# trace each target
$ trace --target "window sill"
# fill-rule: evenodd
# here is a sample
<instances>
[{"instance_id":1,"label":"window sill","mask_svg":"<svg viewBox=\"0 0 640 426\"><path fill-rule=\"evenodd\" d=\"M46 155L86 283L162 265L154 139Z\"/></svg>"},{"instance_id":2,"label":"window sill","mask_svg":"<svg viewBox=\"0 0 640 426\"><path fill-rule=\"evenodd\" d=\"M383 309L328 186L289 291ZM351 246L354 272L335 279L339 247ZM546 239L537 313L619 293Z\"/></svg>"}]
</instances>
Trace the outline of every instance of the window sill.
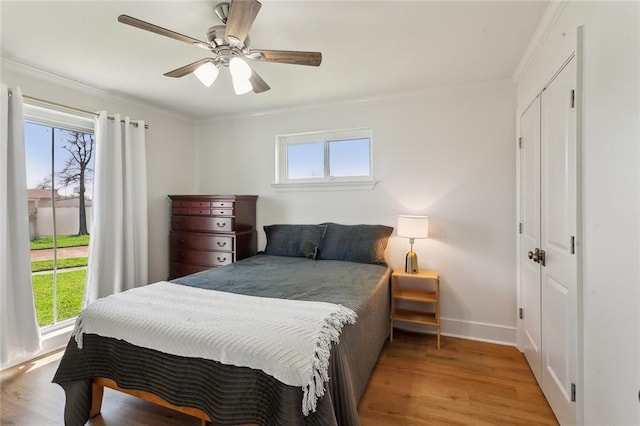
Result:
<instances>
[{"instance_id":1,"label":"window sill","mask_svg":"<svg viewBox=\"0 0 640 426\"><path fill-rule=\"evenodd\" d=\"M376 179L371 181L347 182L322 182L286 183L274 183L270 185L277 191L289 192L318 191L369 191L373 190L378 182Z\"/></svg>"}]
</instances>

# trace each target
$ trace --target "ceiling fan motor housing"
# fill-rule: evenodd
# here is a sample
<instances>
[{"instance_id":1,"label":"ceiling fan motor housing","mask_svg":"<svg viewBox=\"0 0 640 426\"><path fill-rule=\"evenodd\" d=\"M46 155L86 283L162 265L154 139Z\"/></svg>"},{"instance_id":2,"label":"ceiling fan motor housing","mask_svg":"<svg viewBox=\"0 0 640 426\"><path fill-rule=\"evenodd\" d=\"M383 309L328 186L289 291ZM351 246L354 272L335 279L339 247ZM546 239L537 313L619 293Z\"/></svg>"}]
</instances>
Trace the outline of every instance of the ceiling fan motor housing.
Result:
<instances>
[{"instance_id":1,"label":"ceiling fan motor housing","mask_svg":"<svg viewBox=\"0 0 640 426\"><path fill-rule=\"evenodd\" d=\"M225 37L226 25L217 25L209 28L206 35L208 41L211 46L212 47L229 46L229 44ZM250 42L250 37L247 35L243 44L237 45L233 45L241 50L249 48Z\"/></svg>"},{"instance_id":2,"label":"ceiling fan motor housing","mask_svg":"<svg viewBox=\"0 0 640 426\"><path fill-rule=\"evenodd\" d=\"M215 13L221 21L225 24L226 24L229 13L230 7L230 3L228 2L222 2L215 6L214 11Z\"/></svg>"},{"instance_id":3,"label":"ceiling fan motor housing","mask_svg":"<svg viewBox=\"0 0 640 426\"><path fill-rule=\"evenodd\" d=\"M224 38L226 25L217 25L209 28L206 35L207 39L211 45L217 47L222 45L227 44Z\"/></svg>"}]
</instances>

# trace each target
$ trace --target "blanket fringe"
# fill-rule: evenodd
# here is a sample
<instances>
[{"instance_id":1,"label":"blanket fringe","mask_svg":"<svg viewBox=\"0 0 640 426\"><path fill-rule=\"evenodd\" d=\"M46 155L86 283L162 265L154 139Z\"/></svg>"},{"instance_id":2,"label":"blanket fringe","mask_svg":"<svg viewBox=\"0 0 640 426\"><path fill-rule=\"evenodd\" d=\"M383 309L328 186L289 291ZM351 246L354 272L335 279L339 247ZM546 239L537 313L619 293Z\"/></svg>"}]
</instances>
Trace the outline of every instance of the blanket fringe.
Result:
<instances>
[{"instance_id":1,"label":"blanket fringe","mask_svg":"<svg viewBox=\"0 0 640 426\"><path fill-rule=\"evenodd\" d=\"M82 320L82 314L79 314L76 319L75 324L74 330L72 334L73 337L79 350L83 348L84 326Z\"/></svg>"},{"instance_id":2,"label":"blanket fringe","mask_svg":"<svg viewBox=\"0 0 640 426\"><path fill-rule=\"evenodd\" d=\"M315 342L315 350L312 365L311 381L303 387L302 412L306 416L311 412L315 412L317 407L317 400L325 395L325 388L324 383L329 380L328 371L332 342L339 343L339 337L342 329L345 324L355 324L357 315L354 311L341 305L337 305L337 309L326 318L318 336Z\"/></svg>"}]
</instances>

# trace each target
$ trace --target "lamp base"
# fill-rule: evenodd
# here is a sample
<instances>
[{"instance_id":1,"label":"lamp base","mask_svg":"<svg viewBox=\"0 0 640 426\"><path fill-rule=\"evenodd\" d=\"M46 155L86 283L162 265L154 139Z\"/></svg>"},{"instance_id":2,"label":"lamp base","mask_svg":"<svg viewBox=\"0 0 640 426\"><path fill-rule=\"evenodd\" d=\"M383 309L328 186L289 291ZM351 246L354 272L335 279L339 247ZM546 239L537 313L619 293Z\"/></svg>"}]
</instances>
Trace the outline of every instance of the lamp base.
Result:
<instances>
[{"instance_id":1,"label":"lamp base","mask_svg":"<svg viewBox=\"0 0 640 426\"><path fill-rule=\"evenodd\" d=\"M413 274L418 273L419 270L418 265L418 261L417 254L413 251L411 251L407 253L406 257L405 268L405 272L409 274Z\"/></svg>"}]
</instances>

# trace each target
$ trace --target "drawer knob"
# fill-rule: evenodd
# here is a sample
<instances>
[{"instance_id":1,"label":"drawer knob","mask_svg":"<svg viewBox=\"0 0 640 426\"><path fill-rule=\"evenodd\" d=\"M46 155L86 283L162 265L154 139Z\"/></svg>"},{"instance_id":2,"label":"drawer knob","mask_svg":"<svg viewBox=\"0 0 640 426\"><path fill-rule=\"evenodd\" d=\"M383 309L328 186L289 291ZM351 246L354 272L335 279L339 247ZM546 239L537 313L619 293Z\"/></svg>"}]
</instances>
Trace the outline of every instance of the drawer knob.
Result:
<instances>
[{"instance_id":1,"label":"drawer knob","mask_svg":"<svg viewBox=\"0 0 640 426\"><path fill-rule=\"evenodd\" d=\"M226 257L220 258L218 255L217 259L219 262L223 262L226 261Z\"/></svg>"},{"instance_id":2,"label":"drawer knob","mask_svg":"<svg viewBox=\"0 0 640 426\"><path fill-rule=\"evenodd\" d=\"M222 242L218 241L217 244L220 247L225 247L227 243L226 242Z\"/></svg>"},{"instance_id":3,"label":"drawer knob","mask_svg":"<svg viewBox=\"0 0 640 426\"><path fill-rule=\"evenodd\" d=\"M225 223L216 222L216 225L221 228L223 228L225 225Z\"/></svg>"}]
</instances>

